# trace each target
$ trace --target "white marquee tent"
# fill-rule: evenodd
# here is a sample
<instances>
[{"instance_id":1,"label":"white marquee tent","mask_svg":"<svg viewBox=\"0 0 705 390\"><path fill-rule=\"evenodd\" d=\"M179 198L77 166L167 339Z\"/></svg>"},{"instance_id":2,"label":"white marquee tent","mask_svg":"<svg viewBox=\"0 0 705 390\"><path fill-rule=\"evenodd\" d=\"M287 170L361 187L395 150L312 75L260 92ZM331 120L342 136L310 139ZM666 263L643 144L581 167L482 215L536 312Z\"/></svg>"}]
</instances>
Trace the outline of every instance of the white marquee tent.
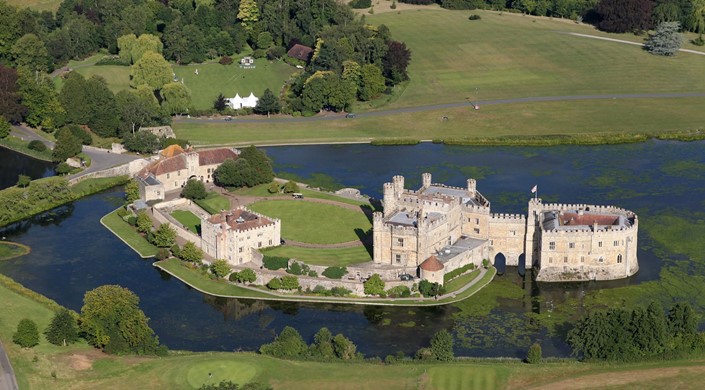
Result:
<instances>
[{"instance_id":1,"label":"white marquee tent","mask_svg":"<svg viewBox=\"0 0 705 390\"><path fill-rule=\"evenodd\" d=\"M259 99L251 92L249 96L244 98L240 97L238 93L234 98L226 99L228 104L232 109L253 108L256 106Z\"/></svg>"}]
</instances>

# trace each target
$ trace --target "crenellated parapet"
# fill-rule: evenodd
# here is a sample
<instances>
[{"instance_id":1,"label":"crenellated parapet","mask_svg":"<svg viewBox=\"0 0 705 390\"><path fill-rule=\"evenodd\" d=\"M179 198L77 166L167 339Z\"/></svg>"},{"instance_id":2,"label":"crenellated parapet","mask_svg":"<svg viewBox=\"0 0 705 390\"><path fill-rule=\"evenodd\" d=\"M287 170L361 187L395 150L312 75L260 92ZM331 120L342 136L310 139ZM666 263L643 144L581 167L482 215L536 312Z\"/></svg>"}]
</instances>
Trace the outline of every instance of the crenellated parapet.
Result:
<instances>
[{"instance_id":1,"label":"crenellated parapet","mask_svg":"<svg viewBox=\"0 0 705 390\"><path fill-rule=\"evenodd\" d=\"M515 214L495 213L491 213L490 218L491 222L496 223L508 223L517 224L515 223L526 224L526 216L521 214Z\"/></svg>"}]
</instances>

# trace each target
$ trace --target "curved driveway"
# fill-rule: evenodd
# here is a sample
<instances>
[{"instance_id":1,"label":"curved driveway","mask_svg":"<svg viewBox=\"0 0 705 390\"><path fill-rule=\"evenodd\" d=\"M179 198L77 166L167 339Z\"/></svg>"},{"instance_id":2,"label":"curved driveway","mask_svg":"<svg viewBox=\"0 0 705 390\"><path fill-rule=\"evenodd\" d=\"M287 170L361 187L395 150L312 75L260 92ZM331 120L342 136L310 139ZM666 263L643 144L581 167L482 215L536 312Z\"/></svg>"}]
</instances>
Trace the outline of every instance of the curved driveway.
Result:
<instances>
[{"instance_id":1,"label":"curved driveway","mask_svg":"<svg viewBox=\"0 0 705 390\"><path fill-rule=\"evenodd\" d=\"M474 103L481 106L538 102L572 101L581 100L626 99L657 98L674 98L705 97L705 92L688 92L686 93L653 93L619 94L579 95L557 96L547 96L501 99L470 102L466 101L461 102L411 107L360 113L356 114L356 118L376 117L408 113L412 113L437 110L470 106ZM249 117L245 118L233 117L232 124L243 123L290 123L313 122L349 119L345 118L345 114L339 114L301 118L288 117L280 118L257 118ZM181 118L175 117L173 122L190 123L202 123L225 122L225 119L200 118Z\"/></svg>"}]
</instances>

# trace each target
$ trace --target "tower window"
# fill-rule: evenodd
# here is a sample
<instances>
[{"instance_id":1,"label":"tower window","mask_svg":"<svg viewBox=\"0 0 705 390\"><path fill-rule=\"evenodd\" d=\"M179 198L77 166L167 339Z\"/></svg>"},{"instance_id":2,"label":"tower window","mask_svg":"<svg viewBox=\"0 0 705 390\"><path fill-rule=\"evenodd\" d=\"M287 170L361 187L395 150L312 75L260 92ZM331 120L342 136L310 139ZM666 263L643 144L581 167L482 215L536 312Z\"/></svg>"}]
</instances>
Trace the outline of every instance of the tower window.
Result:
<instances>
[{"instance_id":1,"label":"tower window","mask_svg":"<svg viewBox=\"0 0 705 390\"><path fill-rule=\"evenodd\" d=\"M555 242L549 242L549 250L555 250L555 246L556 248Z\"/></svg>"}]
</instances>

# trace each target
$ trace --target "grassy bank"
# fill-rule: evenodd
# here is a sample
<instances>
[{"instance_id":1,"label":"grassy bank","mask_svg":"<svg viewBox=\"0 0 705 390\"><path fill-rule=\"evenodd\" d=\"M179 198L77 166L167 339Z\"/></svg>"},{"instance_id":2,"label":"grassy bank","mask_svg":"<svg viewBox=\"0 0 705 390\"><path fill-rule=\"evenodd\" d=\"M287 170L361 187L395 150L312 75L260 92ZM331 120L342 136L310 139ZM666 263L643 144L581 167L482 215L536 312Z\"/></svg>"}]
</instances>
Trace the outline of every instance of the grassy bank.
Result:
<instances>
[{"instance_id":1,"label":"grassy bank","mask_svg":"<svg viewBox=\"0 0 705 390\"><path fill-rule=\"evenodd\" d=\"M13 136L9 136L3 139L0 139L0 145L7 148L34 158L45 161L52 161L52 151L48 149L42 152L31 149L28 148L29 141L24 141L20 139Z\"/></svg>"},{"instance_id":2,"label":"grassy bank","mask_svg":"<svg viewBox=\"0 0 705 390\"><path fill-rule=\"evenodd\" d=\"M10 242L0 241L0 261L7 260L24 255L30 252L30 248L27 246L22 244Z\"/></svg>"},{"instance_id":3,"label":"grassy bank","mask_svg":"<svg viewBox=\"0 0 705 390\"><path fill-rule=\"evenodd\" d=\"M228 210L231 208L229 199L215 192L209 192L205 199L195 200L194 202L199 206L209 213L213 215L218 213L222 210Z\"/></svg>"},{"instance_id":4,"label":"grassy bank","mask_svg":"<svg viewBox=\"0 0 705 390\"><path fill-rule=\"evenodd\" d=\"M120 217L117 214L118 208L116 210L108 214L101 219L101 223L142 257L145 258L154 257L157 252L157 247L148 242L145 238L140 235L136 230Z\"/></svg>"},{"instance_id":5,"label":"grassy bank","mask_svg":"<svg viewBox=\"0 0 705 390\"><path fill-rule=\"evenodd\" d=\"M312 265L329 266L338 266L342 267L372 261L372 257L365 247L361 246L346 248L306 248L285 245L266 249L262 251L265 255L285 257L292 258Z\"/></svg>"}]
</instances>

